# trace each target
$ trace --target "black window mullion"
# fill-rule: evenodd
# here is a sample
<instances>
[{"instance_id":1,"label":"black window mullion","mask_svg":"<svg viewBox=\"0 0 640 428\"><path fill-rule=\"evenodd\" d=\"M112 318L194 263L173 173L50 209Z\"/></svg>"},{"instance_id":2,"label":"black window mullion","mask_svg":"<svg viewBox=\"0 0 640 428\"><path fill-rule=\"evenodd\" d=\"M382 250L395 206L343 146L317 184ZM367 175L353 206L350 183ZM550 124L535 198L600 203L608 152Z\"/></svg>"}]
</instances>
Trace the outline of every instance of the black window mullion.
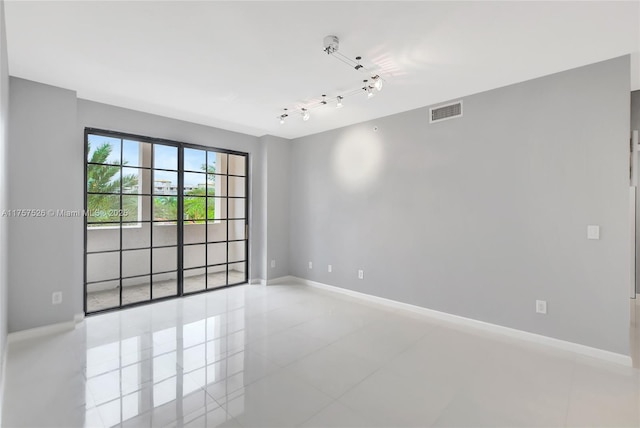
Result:
<instances>
[{"instance_id":1,"label":"black window mullion","mask_svg":"<svg viewBox=\"0 0 640 428\"><path fill-rule=\"evenodd\" d=\"M119 197L119 210L120 208L119 217L119 245L120 249L119 256L119 307L122 308L123 296L123 251L122 253L123 245L123 218L122 214L123 206L123 172L122 168L123 150L123 141L121 137L120 142L120 155L119 178L120 183L119 190L120 188Z\"/></svg>"},{"instance_id":2,"label":"black window mullion","mask_svg":"<svg viewBox=\"0 0 640 428\"><path fill-rule=\"evenodd\" d=\"M153 300L153 280L154 276L153 267L153 256L154 252L153 243L155 212L155 199L153 195L154 191L154 183L155 172L153 168L154 166L154 154L155 144L151 144L150 163L151 167L150 176L150 191L152 195L149 200L150 204L149 210L150 210L150 241L149 284L149 301Z\"/></svg>"},{"instance_id":3,"label":"black window mullion","mask_svg":"<svg viewBox=\"0 0 640 428\"><path fill-rule=\"evenodd\" d=\"M245 184L245 224L245 232L244 236L245 240L245 282L248 282L249 264L249 205L247 199L249 196L249 181L248 177L249 165L249 158L247 154L244 157Z\"/></svg>"},{"instance_id":4,"label":"black window mullion","mask_svg":"<svg viewBox=\"0 0 640 428\"><path fill-rule=\"evenodd\" d=\"M177 228L177 249L176 247L177 259L177 295L182 297L183 293L183 277L184 279L183 264L184 216L183 210L184 194L184 146L178 146L178 185L176 226Z\"/></svg>"},{"instance_id":5,"label":"black window mullion","mask_svg":"<svg viewBox=\"0 0 640 428\"><path fill-rule=\"evenodd\" d=\"M226 218L227 216L226 225L226 239L225 237L226 243L226 272L225 285L229 285L229 197L228 199L229 191L229 164L230 156L227 156L226 181L226 194L225 192L226 200Z\"/></svg>"}]
</instances>

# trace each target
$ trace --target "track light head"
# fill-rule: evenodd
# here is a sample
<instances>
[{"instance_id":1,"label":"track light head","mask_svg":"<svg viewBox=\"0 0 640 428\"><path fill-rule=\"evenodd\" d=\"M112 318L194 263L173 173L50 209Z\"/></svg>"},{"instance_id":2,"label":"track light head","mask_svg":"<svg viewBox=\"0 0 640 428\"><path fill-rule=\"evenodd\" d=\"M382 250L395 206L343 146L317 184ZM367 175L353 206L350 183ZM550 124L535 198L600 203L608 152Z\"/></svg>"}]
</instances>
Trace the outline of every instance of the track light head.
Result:
<instances>
[{"instance_id":1,"label":"track light head","mask_svg":"<svg viewBox=\"0 0 640 428\"><path fill-rule=\"evenodd\" d=\"M334 53L338 51L339 47L339 39L337 36L333 35L328 35L330 36L326 36L323 40L323 51L329 55Z\"/></svg>"},{"instance_id":2,"label":"track light head","mask_svg":"<svg viewBox=\"0 0 640 428\"><path fill-rule=\"evenodd\" d=\"M309 112L306 108L302 108L302 113L301 113L303 120L304 121L308 121L310 117L310 113Z\"/></svg>"},{"instance_id":3,"label":"track light head","mask_svg":"<svg viewBox=\"0 0 640 428\"><path fill-rule=\"evenodd\" d=\"M289 110L286 108L284 108L284 113L279 116L280 123L281 125L285 123L285 120L288 116L287 111Z\"/></svg>"},{"instance_id":4,"label":"track light head","mask_svg":"<svg viewBox=\"0 0 640 428\"><path fill-rule=\"evenodd\" d=\"M383 82L382 78L378 75L372 77L373 85L373 86L377 91L381 91L383 86Z\"/></svg>"},{"instance_id":5,"label":"track light head","mask_svg":"<svg viewBox=\"0 0 640 428\"><path fill-rule=\"evenodd\" d=\"M342 108L343 106L343 102L342 104L343 97L341 96L337 96L337 101L336 108Z\"/></svg>"},{"instance_id":6,"label":"track light head","mask_svg":"<svg viewBox=\"0 0 640 428\"><path fill-rule=\"evenodd\" d=\"M327 103L326 98L326 94L324 94L323 93L322 98L321 104L323 105L326 105Z\"/></svg>"}]
</instances>

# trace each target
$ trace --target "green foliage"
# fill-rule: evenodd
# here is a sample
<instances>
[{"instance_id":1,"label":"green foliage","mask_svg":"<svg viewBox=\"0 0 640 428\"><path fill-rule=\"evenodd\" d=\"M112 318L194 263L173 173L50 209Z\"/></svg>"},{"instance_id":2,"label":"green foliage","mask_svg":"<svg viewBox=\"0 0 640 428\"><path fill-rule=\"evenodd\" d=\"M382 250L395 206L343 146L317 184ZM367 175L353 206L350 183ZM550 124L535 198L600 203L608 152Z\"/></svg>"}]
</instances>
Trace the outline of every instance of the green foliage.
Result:
<instances>
[{"instance_id":1,"label":"green foliage","mask_svg":"<svg viewBox=\"0 0 640 428\"><path fill-rule=\"evenodd\" d=\"M196 223L203 223L205 219L208 220L215 220L215 206L213 198L208 200L203 196L215 196L215 190L210 188L206 192L204 187L193 189L185 193L183 205L184 216L184 220ZM207 181L215 179L215 166L201 165L201 170L207 172Z\"/></svg>"},{"instance_id":2,"label":"green foliage","mask_svg":"<svg viewBox=\"0 0 640 428\"><path fill-rule=\"evenodd\" d=\"M119 192L128 192L138 187L138 177L132 173L119 178L121 165L126 165L126 161L121 164L117 163L110 165L94 165L106 163L113 149L108 143L104 143L94 151L87 167L87 192L98 194L89 194L87 199L90 215L89 222L120 222L120 210L128 215L122 220L137 219L138 205L137 197L124 197L121 209ZM91 144L87 143L89 153L91 150Z\"/></svg>"},{"instance_id":3,"label":"green foliage","mask_svg":"<svg viewBox=\"0 0 640 428\"><path fill-rule=\"evenodd\" d=\"M120 164L104 165L111 154L112 147L106 143L98 147L93 153L87 167L87 192L99 194L88 194L88 209L91 213L90 222L119 222L120 217L112 214L120 209L120 195L122 191L122 210L125 214L124 221L137 219L138 207L138 197L134 195L129 196L125 193L137 193L138 183L138 177L132 174L123 176L122 180L118 177L120 173ZM184 220L193 223L202 223L206 220L215 220L215 206L213 198L207 200L206 196L215 196L215 190L202 187L185 192L183 202ZM177 196L163 195L153 197L153 219L163 221L177 221ZM207 179L215 180L215 167L202 164L201 169L207 173ZM89 142L88 151L92 150ZM121 165L127 165L125 160Z\"/></svg>"}]
</instances>

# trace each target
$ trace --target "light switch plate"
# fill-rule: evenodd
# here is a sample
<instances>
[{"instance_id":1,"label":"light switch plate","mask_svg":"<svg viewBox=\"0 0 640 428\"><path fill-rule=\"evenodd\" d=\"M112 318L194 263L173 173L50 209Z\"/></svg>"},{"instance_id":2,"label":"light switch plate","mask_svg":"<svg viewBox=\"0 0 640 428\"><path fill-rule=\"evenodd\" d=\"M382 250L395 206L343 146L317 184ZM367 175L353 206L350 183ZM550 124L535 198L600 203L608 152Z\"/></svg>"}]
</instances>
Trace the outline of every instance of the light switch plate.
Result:
<instances>
[{"instance_id":1,"label":"light switch plate","mask_svg":"<svg viewBox=\"0 0 640 428\"><path fill-rule=\"evenodd\" d=\"M587 228L587 238L591 240L599 240L600 238L600 227L597 225L588 225Z\"/></svg>"}]
</instances>

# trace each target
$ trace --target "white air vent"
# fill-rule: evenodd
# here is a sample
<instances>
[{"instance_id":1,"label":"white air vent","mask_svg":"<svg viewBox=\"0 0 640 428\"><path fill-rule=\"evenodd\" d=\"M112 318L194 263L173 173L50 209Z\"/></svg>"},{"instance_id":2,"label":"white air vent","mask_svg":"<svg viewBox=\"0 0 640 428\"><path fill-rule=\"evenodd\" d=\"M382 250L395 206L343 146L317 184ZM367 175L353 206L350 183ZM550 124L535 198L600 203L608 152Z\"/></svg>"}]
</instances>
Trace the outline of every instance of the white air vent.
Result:
<instances>
[{"instance_id":1,"label":"white air vent","mask_svg":"<svg viewBox=\"0 0 640 428\"><path fill-rule=\"evenodd\" d=\"M462 104L462 100L453 103L436 107L430 108L430 123L433 123L460 117L463 115Z\"/></svg>"}]
</instances>

